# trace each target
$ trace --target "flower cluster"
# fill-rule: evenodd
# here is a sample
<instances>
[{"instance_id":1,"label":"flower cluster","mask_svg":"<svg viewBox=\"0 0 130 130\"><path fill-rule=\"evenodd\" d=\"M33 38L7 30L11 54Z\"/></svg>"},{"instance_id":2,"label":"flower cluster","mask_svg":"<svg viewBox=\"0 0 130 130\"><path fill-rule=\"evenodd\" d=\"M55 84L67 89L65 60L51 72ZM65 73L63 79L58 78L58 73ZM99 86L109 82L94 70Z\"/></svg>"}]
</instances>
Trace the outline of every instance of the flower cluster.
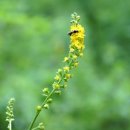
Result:
<instances>
[{"instance_id":1,"label":"flower cluster","mask_svg":"<svg viewBox=\"0 0 130 130\"><path fill-rule=\"evenodd\" d=\"M12 125L11 127L12 123L12 121L14 121L13 107L15 99L13 98L11 98L8 103L7 107L6 116L7 114L6 119L6 121L9 123L7 128L10 130L11 130Z\"/></svg>"},{"instance_id":2,"label":"flower cluster","mask_svg":"<svg viewBox=\"0 0 130 130\"><path fill-rule=\"evenodd\" d=\"M53 88L54 89L50 92L48 88L44 88L43 91L43 95L47 97L42 105L42 107L38 106L39 110L41 111L42 108L48 109L49 107L49 103L53 102L52 101L52 98L50 98L53 93L59 94L60 96L61 92L61 89L67 87L67 83L68 81L72 76L71 71L72 69L77 67L79 63L78 60L79 57L82 56L83 56L84 42L84 38L85 34L84 28L78 23L80 19L80 16L77 15L77 13L73 13L75 14L72 14L72 20L71 22L72 24L70 28L70 32L68 33L70 36L70 48L68 56L64 58L64 60L65 66L59 69L58 70L55 77L54 76L54 81L52 86Z\"/></svg>"},{"instance_id":3,"label":"flower cluster","mask_svg":"<svg viewBox=\"0 0 130 130\"><path fill-rule=\"evenodd\" d=\"M77 33L74 33L70 36L71 40L71 44L72 42L71 46L72 48L78 50L80 53L84 48L84 29L81 25L77 24L79 25L76 25L75 24L71 26L71 32L75 32L73 31L77 30Z\"/></svg>"},{"instance_id":4,"label":"flower cluster","mask_svg":"<svg viewBox=\"0 0 130 130\"><path fill-rule=\"evenodd\" d=\"M84 42L85 32L83 27L79 24L80 16L77 15L77 13L73 13L72 16L70 31L68 34L69 34L70 38L70 40L69 53L67 57L65 57L63 61L65 64L62 68L58 69L58 70L55 77L54 76L54 81L52 85L52 89L50 91L48 87L43 89L42 92L45 97L45 98L41 105L38 105L36 108L36 114L31 123L28 129L29 130L45 130L44 124L43 123L39 123L37 127L34 127L34 125L40 113L43 109L49 109L49 106L52 101L53 101L52 96L55 94L60 95L62 90L62 89L67 87L67 84L70 78L72 78L71 70L77 67L79 63L78 60L79 57L83 56ZM13 107L15 99L13 98L11 98L8 103L6 114L6 120L8 123L8 129L11 130L12 130L12 121L14 121Z\"/></svg>"},{"instance_id":5,"label":"flower cluster","mask_svg":"<svg viewBox=\"0 0 130 130\"><path fill-rule=\"evenodd\" d=\"M72 14L72 19L71 23L72 23L70 28L70 32L68 33L70 37L70 43L71 41L69 48L69 52L68 56L64 58L63 62L65 63L65 66L59 69L58 70L55 77L54 76L54 81L52 85L52 89L50 92L49 88L45 88L42 90L43 94L44 97L45 95L45 99L42 104L36 107L37 112L35 117L34 118L33 122L32 122L30 127L29 130L31 130L33 127L35 121L42 109L49 109L49 105L52 101L52 96L54 93L60 95L62 90L62 89L67 87L67 84L69 80L72 76L71 71L72 69L77 67L79 63L78 60L79 57L83 56L84 42L84 38L85 34L84 28L78 23L80 19L80 16L77 15L77 13L73 13L75 14Z\"/></svg>"},{"instance_id":6,"label":"flower cluster","mask_svg":"<svg viewBox=\"0 0 130 130\"><path fill-rule=\"evenodd\" d=\"M81 56L83 56L84 42L84 38L85 34L84 28L78 23L80 19L80 16L77 15L77 13L73 13L75 14L72 14L72 22L71 20L72 25L71 25L69 34L70 36L70 43L71 41L69 48L69 53L67 57L65 57L63 62L65 63L65 66L59 69L58 70L55 77L54 76L54 81L52 85L53 89L51 92L48 88L44 88L43 91L43 95L47 97L41 106L37 106L37 110L41 111L42 108L48 109L49 107L49 103L53 102L51 97L53 93L55 93L60 95L61 93L61 89L67 87L67 83L68 81L72 76L71 71L72 69L77 67L79 63L78 60L78 58Z\"/></svg>"},{"instance_id":7,"label":"flower cluster","mask_svg":"<svg viewBox=\"0 0 130 130\"><path fill-rule=\"evenodd\" d=\"M77 22L80 20L80 16L77 15L77 13L73 13L75 14L72 14L72 24L70 28L70 32L69 32L71 44L70 42L70 48L68 56L64 58L64 61L66 64L64 67L58 70L57 74L54 79L55 79L54 83L53 84L53 89L54 89L59 92L61 92L60 88L65 88L67 85L68 80L72 77L71 72L72 69L78 66L79 62L78 64L78 58L79 56L83 56L84 42L84 38L85 34L83 33L85 33L84 28Z\"/></svg>"}]
</instances>

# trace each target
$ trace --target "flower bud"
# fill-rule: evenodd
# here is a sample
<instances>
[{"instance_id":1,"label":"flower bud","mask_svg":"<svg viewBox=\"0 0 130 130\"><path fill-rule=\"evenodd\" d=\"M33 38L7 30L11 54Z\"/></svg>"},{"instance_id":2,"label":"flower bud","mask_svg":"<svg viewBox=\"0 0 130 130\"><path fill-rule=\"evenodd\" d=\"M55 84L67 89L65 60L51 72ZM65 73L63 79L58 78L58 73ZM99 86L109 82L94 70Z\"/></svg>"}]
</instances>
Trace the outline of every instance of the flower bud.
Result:
<instances>
[{"instance_id":1,"label":"flower bud","mask_svg":"<svg viewBox=\"0 0 130 130\"><path fill-rule=\"evenodd\" d=\"M52 98L49 98L47 101L47 103L51 103L52 102Z\"/></svg>"},{"instance_id":2,"label":"flower bud","mask_svg":"<svg viewBox=\"0 0 130 130\"><path fill-rule=\"evenodd\" d=\"M80 20L80 16L77 16L77 20Z\"/></svg>"},{"instance_id":3,"label":"flower bud","mask_svg":"<svg viewBox=\"0 0 130 130\"><path fill-rule=\"evenodd\" d=\"M73 55L73 59L76 60L77 58L77 56L75 55Z\"/></svg>"},{"instance_id":4,"label":"flower bud","mask_svg":"<svg viewBox=\"0 0 130 130\"><path fill-rule=\"evenodd\" d=\"M63 68L65 72L69 72L70 68L67 66L66 66Z\"/></svg>"},{"instance_id":5,"label":"flower bud","mask_svg":"<svg viewBox=\"0 0 130 130\"><path fill-rule=\"evenodd\" d=\"M45 130L45 128L43 124L44 123L39 123L38 128L38 129L43 130Z\"/></svg>"},{"instance_id":6,"label":"flower bud","mask_svg":"<svg viewBox=\"0 0 130 130\"><path fill-rule=\"evenodd\" d=\"M74 50L73 48L70 48L70 51L71 53L75 51Z\"/></svg>"},{"instance_id":7,"label":"flower bud","mask_svg":"<svg viewBox=\"0 0 130 130\"><path fill-rule=\"evenodd\" d=\"M74 67L77 67L79 63L77 62L75 62L74 65Z\"/></svg>"},{"instance_id":8,"label":"flower bud","mask_svg":"<svg viewBox=\"0 0 130 130\"><path fill-rule=\"evenodd\" d=\"M56 75L54 79L58 81L60 80L60 76L58 75Z\"/></svg>"},{"instance_id":9,"label":"flower bud","mask_svg":"<svg viewBox=\"0 0 130 130\"><path fill-rule=\"evenodd\" d=\"M58 74L62 75L62 69L58 69L58 73L57 71Z\"/></svg>"},{"instance_id":10,"label":"flower bud","mask_svg":"<svg viewBox=\"0 0 130 130\"><path fill-rule=\"evenodd\" d=\"M49 109L49 105L47 104L45 104L44 107L45 109Z\"/></svg>"},{"instance_id":11,"label":"flower bud","mask_svg":"<svg viewBox=\"0 0 130 130\"><path fill-rule=\"evenodd\" d=\"M42 91L44 92L42 93L48 94L49 93L49 89L48 88L44 88Z\"/></svg>"},{"instance_id":12,"label":"flower bud","mask_svg":"<svg viewBox=\"0 0 130 130\"><path fill-rule=\"evenodd\" d=\"M66 56L64 59L64 62L68 62L69 60L68 56L67 58Z\"/></svg>"},{"instance_id":13,"label":"flower bud","mask_svg":"<svg viewBox=\"0 0 130 130\"><path fill-rule=\"evenodd\" d=\"M36 108L37 112L41 111L42 109L42 108L39 104Z\"/></svg>"},{"instance_id":14,"label":"flower bud","mask_svg":"<svg viewBox=\"0 0 130 130\"><path fill-rule=\"evenodd\" d=\"M66 79L70 79L71 78L71 74L66 74L65 77Z\"/></svg>"},{"instance_id":15,"label":"flower bud","mask_svg":"<svg viewBox=\"0 0 130 130\"><path fill-rule=\"evenodd\" d=\"M67 84L63 84L62 86L61 84L61 88L66 88L67 86Z\"/></svg>"},{"instance_id":16,"label":"flower bud","mask_svg":"<svg viewBox=\"0 0 130 130\"><path fill-rule=\"evenodd\" d=\"M53 88L57 90L58 89L60 89L60 85L58 83L54 83L53 86Z\"/></svg>"},{"instance_id":17,"label":"flower bud","mask_svg":"<svg viewBox=\"0 0 130 130\"><path fill-rule=\"evenodd\" d=\"M55 91L56 94L61 95L61 92L62 91L59 90Z\"/></svg>"}]
</instances>

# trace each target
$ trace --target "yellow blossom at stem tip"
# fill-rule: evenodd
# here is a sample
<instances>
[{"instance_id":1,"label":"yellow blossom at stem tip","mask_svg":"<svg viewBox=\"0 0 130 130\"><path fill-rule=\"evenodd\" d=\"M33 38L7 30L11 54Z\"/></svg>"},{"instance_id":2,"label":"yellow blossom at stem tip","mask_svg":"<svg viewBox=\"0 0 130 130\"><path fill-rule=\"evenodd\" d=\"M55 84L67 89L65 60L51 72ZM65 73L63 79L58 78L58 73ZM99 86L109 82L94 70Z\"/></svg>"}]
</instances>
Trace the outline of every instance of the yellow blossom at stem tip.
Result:
<instances>
[{"instance_id":1,"label":"yellow blossom at stem tip","mask_svg":"<svg viewBox=\"0 0 130 130\"><path fill-rule=\"evenodd\" d=\"M79 24L72 24L70 28L70 32L75 32L71 34L70 37L71 41L71 45L75 48L77 48L79 50L83 50L84 48L84 41L85 33L84 35L85 32L83 27Z\"/></svg>"}]
</instances>

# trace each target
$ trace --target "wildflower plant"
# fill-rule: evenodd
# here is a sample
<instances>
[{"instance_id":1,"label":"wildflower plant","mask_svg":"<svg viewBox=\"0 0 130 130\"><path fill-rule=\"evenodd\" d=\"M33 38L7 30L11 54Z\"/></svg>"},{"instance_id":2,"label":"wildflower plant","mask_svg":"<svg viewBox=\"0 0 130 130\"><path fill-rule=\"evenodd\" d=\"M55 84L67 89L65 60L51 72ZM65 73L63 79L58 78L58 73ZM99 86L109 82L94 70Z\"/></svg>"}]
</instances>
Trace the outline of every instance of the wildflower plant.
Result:
<instances>
[{"instance_id":1,"label":"wildflower plant","mask_svg":"<svg viewBox=\"0 0 130 130\"><path fill-rule=\"evenodd\" d=\"M68 56L65 57L63 61L64 62L64 66L61 68L59 68L55 75L53 83L51 89L47 88L49 87L43 89L42 91L42 95L45 97L41 105L36 106L36 112L34 117L30 125L29 126L28 130L44 130L45 128L43 123L41 121L38 126L34 127L34 125L36 121L42 110L47 109L49 109L51 102L52 104L53 99L53 95L60 95L63 89L67 87L67 85L68 81L72 78L72 74L71 71L79 65L79 63L78 59L83 56L83 52L85 45L84 47L84 42L85 32L83 27L79 24L80 16L77 15L77 13L73 13L71 16L72 18L71 22L70 31L68 34L70 36L70 40L69 51ZM9 123L9 127L8 125L9 130L11 130L11 126L10 125L13 120L14 120L12 112L13 111L12 106L12 99L9 103L9 105L11 101L11 106L10 104L7 110L7 119L6 119ZM10 114L11 112L11 116Z\"/></svg>"},{"instance_id":2,"label":"wildflower plant","mask_svg":"<svg viewBox=\"0 0 130 130\"><path fill-rule=\"evenodd\" d=\"M8 123L8 127L6 127L10 130L12 130L12 123L14 120L13 107L15 99L13 98L12 98L9 100L6 110L7 108L6 113L6 120Z\"/></svg>"}]
</instances>

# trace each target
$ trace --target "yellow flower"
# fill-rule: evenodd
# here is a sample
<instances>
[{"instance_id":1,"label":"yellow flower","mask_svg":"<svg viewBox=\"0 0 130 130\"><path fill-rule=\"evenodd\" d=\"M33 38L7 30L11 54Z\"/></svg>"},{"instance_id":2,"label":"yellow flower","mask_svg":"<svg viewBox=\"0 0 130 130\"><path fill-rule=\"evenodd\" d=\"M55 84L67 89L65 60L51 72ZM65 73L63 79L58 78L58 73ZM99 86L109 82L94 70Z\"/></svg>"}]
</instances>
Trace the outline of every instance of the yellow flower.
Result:
<instances>
[{"instance_id":1,"label":"yellow flower","mask_svg":"<svg viewBox=\"0 0 130 130\"><path fill-rule=\"evenodd\" d=\"M84 35L85 32L83 27L79 24L72 24L71 28L70 29L71 33L72 31L73 33L72 32L70 36L72 46L76 47L79 51L80 50L84 49L84 39L85 33Z\"/></svg>"}]
</instances>

